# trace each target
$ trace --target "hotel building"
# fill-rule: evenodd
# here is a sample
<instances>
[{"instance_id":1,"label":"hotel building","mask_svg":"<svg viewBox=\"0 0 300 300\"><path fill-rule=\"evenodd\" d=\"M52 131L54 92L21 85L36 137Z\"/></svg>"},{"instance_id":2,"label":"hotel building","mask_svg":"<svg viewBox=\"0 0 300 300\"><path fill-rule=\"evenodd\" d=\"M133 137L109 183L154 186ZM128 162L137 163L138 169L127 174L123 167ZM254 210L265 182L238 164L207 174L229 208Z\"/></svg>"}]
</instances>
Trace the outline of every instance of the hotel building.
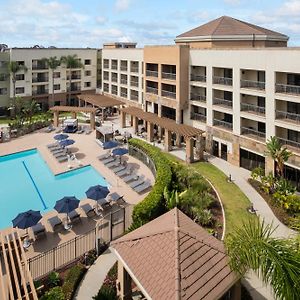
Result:
<instances>
[{"instance_id":1,"label":"hotel building","mask_svg":"<svg viewBox=\"0 0 300 300\"><path fill-rule=\"evenodd\" d=\"M233 164L251 170L258 166L264 167L267 173L274 170L273 161L264 155L266 148L266 141L272 136L277 136L294 154L289 160L285 167L286 176L300 186L300 48L287 47L288 36L228 17L222 17L175 37L175 45L165 46L146 46L142 49L135 48L135 44L119 43L104 44L102 52L103 72L102 91L106 94L120 99L130 106L134 105L163 117L173 119L180 124L187 124L205 131L206 151L227 160Z\"/></svg>"}]
</instances>

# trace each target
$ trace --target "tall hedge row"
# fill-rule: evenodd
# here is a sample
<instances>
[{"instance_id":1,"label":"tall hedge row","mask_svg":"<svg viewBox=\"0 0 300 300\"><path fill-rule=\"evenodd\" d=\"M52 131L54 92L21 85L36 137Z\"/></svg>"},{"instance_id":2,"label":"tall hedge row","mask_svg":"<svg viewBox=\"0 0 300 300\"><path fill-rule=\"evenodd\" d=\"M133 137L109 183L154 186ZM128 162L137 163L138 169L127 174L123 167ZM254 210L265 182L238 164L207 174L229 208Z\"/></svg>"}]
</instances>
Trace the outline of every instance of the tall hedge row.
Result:
<instances>
[{"instance_id":1,"label":"tall hedge row","mask_svg":"<svg viewBox=\"0 0 300 300\"><path fill-rule=\"evenodd\" d=\"M141 150L151 158L155 165L156 169L156 178L155 183L150 193L146 196L144 200L142 201L134 207L132 218L133 218L133 225L141 225L146 223L154 219L159 216L165 212L165 202L163 196L163 192L166 185L169 189L172 179L172 172L169 161L163 154L161 150L143 141L136 139L130 139L129 144Z\"/></svg>"}]
</instances>

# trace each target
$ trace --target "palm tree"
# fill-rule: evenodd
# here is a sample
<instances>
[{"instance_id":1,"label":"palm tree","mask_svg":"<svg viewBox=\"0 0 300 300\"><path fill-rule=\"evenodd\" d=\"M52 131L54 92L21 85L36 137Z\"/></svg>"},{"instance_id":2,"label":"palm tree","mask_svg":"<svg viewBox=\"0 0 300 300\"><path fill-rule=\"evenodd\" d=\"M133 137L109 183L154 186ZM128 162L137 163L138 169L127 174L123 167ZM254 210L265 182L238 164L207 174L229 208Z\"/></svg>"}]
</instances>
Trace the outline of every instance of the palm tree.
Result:
<instances>
[{"instance_id":1,"label":"palm tree","mask_svg":"<svg viewBox=\"0 0 300 300\"><path fill-rule=\"evenodd\" d=\"M235 229L234 233L230 234L226 240L226 245L230 261L231 268L236 272L243 276L250 269L254 270L262 279L265 283L269 283L273 288L276 298L281 299L299 299L300 291L300 251L298 242L293 239L281 239L273 237L274 229L271 225L266 225L263 221L262 223L256 218L250 220L241 227Z\"/></svg>"},{"instance_id":2,"label":"palm tree","mask_svg":"<svg viewBox=\"0 0 300 300\"><path fill-rule=\"evenodd\" d=\"M70 105L71 97L71 75L72 69L82 68L84 67L82 63L78 59L76 54L73 55L63 56L61 59L64 64L65 64L67 69L69 69L69 86L68 101Z\"/></svg>"},{"instance_id":3,"label":"palm tree","mask_svg":"<svg viewBox=\"0 0 300 300\"><path fill-rule=\"evenodd\" d=\"M18 72L23 70L25 72L27 71L27 67L24 65L22 65L15 61L10 61L8 64L8 70L12 78L13 88L13 103L12 108L13 106L13 111L15 114L15 101L16 81L16 76Z\"/></svg>"},{"instance_id":4,"label":"palm tree","mask_svg":"<svg viewBox=\"0 0 300 300\"><path fill-rule=\"evenodd\" d=\"M54 70L55 70L60 66L61 62L61 57L59 60L55 55L54 57L46 58L41 59L46 62L49 68L52 72L52 103L54 103Z\"/></svg>"},{"instance_id":5,"label":"palm tree","mask_svg":"<svg viewBox=\"0 0 300 300\"><path fill-rule=\"evenodd\" d=\"M289 158L289 157L293 155L286 147L282 147L282 145L277 137L273 136L268 140L266 145L267 149L266 154L268 155L275 161L276 165L276 175L282 177L283 175L284 168L284 164Z\"/></svg>"},{"instance_id":6,"label":"palm tree","mask_svg":"<svg viewBox=\"0 0 300 300\"><path fill-rule=\"evenodd\" d=\"M33 100L27 101L23 109L23 112L26 117L26 118L29 122L30 125L32 122L32 117L36 114L41 110L40 106L36 101L32 99Z\"/></svg>"}]
</instances>

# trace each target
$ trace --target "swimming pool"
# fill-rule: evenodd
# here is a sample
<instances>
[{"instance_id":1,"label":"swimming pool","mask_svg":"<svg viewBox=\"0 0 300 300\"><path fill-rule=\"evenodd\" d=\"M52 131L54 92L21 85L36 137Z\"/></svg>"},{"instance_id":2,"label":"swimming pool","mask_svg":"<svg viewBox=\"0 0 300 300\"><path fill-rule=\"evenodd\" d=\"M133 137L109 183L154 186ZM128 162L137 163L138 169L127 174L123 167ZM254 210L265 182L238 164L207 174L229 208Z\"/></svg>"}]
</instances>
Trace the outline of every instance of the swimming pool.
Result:
<instances>
[{"instance_id":1,"label":"swimming pool","mask_svg":"<svg viewBox=\"0 0 300 300\"><path fill-rule=\"evenodd\" d=\"M109 185L102 176L91 166L87 166L56 175L55 177L52 172L37 150L35 149L4 156L0 156L0 229L5 228L12 225L11 220L16 217L18 213L31 209L36 210L40 210L42 214L53 209L55 202L65 196L75 196L79 199L86 198L85 191L91 186L99 184L105 186Z\"/></svg>"}]
</instances>

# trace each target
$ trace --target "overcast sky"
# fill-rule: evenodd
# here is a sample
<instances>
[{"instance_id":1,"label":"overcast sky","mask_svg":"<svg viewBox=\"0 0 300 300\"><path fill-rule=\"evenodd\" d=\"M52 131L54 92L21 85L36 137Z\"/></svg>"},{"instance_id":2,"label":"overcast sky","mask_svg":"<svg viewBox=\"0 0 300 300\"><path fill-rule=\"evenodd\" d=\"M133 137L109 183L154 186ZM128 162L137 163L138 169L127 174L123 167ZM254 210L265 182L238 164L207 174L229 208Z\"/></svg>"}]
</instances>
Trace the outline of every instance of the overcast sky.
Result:
<instances>
[{"instance_id":1,"label":"overcast sky","mask_svg":"<svg viewBox=\"0 0 300 300\"><path fill-rule=\"evenodd\" d=\"M47 0L0 0L0 43L4 43L11 47L26 47L36 45L64 47L102 47L103 42L122 41L137 42L139 47L148 44L171 44L176 36L184 32L223 15L231 16L249 22L286 34L290 37L289 46L300 46L300 0L97 0Z\"/></svg>"}]
</instances>

